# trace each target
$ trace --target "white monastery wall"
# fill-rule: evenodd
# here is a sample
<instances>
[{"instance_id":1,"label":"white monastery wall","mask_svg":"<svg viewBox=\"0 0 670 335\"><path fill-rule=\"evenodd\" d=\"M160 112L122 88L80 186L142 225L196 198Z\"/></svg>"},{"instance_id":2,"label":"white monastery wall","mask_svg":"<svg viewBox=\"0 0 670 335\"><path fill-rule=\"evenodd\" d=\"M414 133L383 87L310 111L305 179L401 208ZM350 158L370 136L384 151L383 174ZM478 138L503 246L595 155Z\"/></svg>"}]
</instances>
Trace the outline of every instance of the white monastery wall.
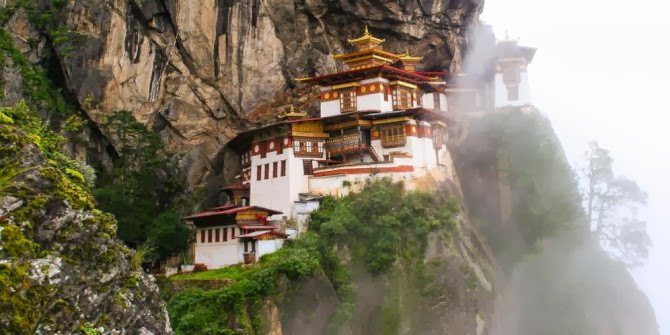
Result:
<instances>
[{"instance_id":1,"label":"white monastery wall","mask_svg":"<svg viewBox=\"0 0 670 335\"><path fill-rule=\"evenodd\" d=\"M321 102L320 107L321 118L322 117L327 117L337 115L341 114L340 113L340 100L333 100L329 101Z\"/></svg>"},{"instance_id":2,"label":"white monastery wall","mask_svg":"<svg viewBox=\"0 0 670 335\"><path fill-rule=\"evenodd\" d=\"M295 202L299 200L299 194L309 192L308 176L304 175L303 164L303 159L294 156L291 150L292 158L288 161L287 170L287 176L292 180L288 190L290 194L283 200L287 209L284 213L288 218L293 212L293 207Z\"/></svg>"},{"instance_id":3,"label":"white monastery wall","mask_svg":"<svg viewBox=\"0 0 670 335\"><path fill-rule=\"evenodd\" d=\"M443 93L439 93L440 97L440 110L447 112L448 110L448 101L446 95Z\"/></svg>"},{"instance_id":4,"label":"white monastery wall","mask_svg":"<svg viewBox=\"0 0 670 335\"><path fill-rule=\"evenodd\" d=\"M527 71L522 71L520 74L520 78L518 94L518 100L508 100L508 91L503 80L503 77L501 73L496 74L495 79L495 107L516 106L523 106L531 103L531 94Z\"/></svg>"},{"instance_id":5,"label":"white monastery wall","mask_svg":"<svg viewBox=\"0 0 670 335\"><path fill-rule=\"evenodd\" d=\"M273 253L281 248L283 244L283 239L277 239L273 240L258 240L256 247L256 256L258 261L264 255Z\"/></svg>"},{"instance_id":6,"label":"white monastery wall","mask_svg":"<svg viewBox=\"0 0 670 335\"><path fill-rule=\"evenodd\" d=\"M277 219L282 216L290 216L291 210L291 204L289 200L292 196L290 187L297 182L289 177L290 168L289 168L292 157L292 149L286 148L281 155L274 152L267 153L265 158L260 158L260 155L251 156L250 205L263 207L276 210L282 211L282 214L271 217L270 219ZM281 176L281 161L287 161L286 176ZM257 180L257 166L261 165L261 180ZM277 161L277 178L273 174L273 163ZM265 179L265 173L266 165L270 170L268 174L268 179Z\"/></svg>"},{"instance_id":7,"label":"white monastery wall","mask_svg":"<svg viewBox=\"0 0 670 335\"><path fill-rule=\"evenodd\" d=\"M239 234L239 228L232 226L220 227L216 227L206 228L202 230L227 228L228 241L212 242L207 242L202 243L200 239L200 233L201 229L197 229L195 251L195 263L202 263L207 265L209 269L215 269L230 265L237 264L243 260L242 255L239 251L239 240L236 238L230 238L230 229L236 229L236 236Z\"/></svg>"},{"instance_id":8,"label":"white monastery wall","mask_svg":"<svg viewBox=\"0 0 670 335\"><path fill-rule=\"evenodd\" d=\"M422 96L422 104L424 108L429 109L434 109L434 102L433 98L436 93L427 93Z\"/></svg>"},{"instance_id":9,"label":"white monastery wall","mask_svg":"<svg viewBox=\"0 0 670 335\"><path fill-rule=\"evenodd\" d=\"M372 94L361 95L357 97L357 110L384 110L384 97L383 93L378 93Z\"/></svg>"},{"instance_id":10,"label":"white monastery wall","mask_svg":"<svg viewBox=\"0 0 670 335\"><path fill-rule=\"evenodd\" d=\"M303 232L307 231L307 225L310 213L317 209L320 204L319 200L312 200L308 201L304 201L294 202L293 217L296 221L298 230L298 234L302 234Z\"/></svg>"}]
</instances>

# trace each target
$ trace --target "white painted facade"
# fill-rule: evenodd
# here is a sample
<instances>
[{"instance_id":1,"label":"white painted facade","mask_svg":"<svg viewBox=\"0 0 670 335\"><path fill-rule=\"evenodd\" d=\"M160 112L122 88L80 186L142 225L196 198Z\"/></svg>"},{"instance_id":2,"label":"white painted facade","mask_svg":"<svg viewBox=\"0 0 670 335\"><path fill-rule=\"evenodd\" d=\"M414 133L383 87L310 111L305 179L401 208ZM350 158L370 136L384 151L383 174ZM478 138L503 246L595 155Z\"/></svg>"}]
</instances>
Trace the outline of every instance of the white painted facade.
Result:
<instances>
[{"instance_id":1,"label":"white painted facade","mask_svg":"<svg viewBox=\"0 0 670 335\"><path fill-rule=\"evenodd\" d=\"M373 110L377 110L383 112L393 111L393 106L392 93L390 93L385 97L385 93L382 91L378 93L359 95L356 98L356 108L358 111ZM320 104L320 113L321 117L327 117L341 115L340 100L336 99L337 100L322 101ZM374 83L381 83L388 86L389 80L385 78L373 78L357 82L358 85L364 85ZM441 93L437 93L440 94L441 110L446 111L447 105L447 100L445 95ZM430 100L430 106L433 106L432 94L427 94L422 97L423 106L427 108L434 108L425 106L426 101ZM319 87L322 92L331 90L334 87L328 86ZM419 107L415 100L412 100L412 108Z\"/></svg>"},{"instance_id":2,"label":"white painted facade","mask_svg":"<svg viewBox=\"0 0 670 335\"><path fill-rule=\"evenodd\" d=\"M340 115L341 114L340 109L340 100L333 100L329 101L322 101L320 105L321 117L327 117L331 116Z\"/></svg>"},{"instance_id":3,"label":"white painted facade","mask_svg":"<svg viewBox=\"0 0 670 335\"><path fill-rule=\"evenodd\" d=\"M256 256L258 260L264 255L273 253L280 249L283 245L284 239L275 239L273 240L260 240L256 241L257 245L256 246ZM242 245L244 244L239 244Z\"/></svg>"},{"instance_id":4,"label":"white painted facade","mask_svg":"<svg viewBox=\"0 0 670 335\"><path fill-rule=\"evenodd\" d=\"M231 238L231 229L235 229L235 236L240 235L240 229L235 226L221 226L217 227L198 228L196 231L195 258L195 263L207 264L208 269L215 269L243 262L243 247L237 238ZM210 229L214 230L219 228L221 233L225 227L227 230L228 237L227 241L223 241L223 236L220 236L220 241L215 243L214 236L212 242L208 242L207 235L203 243L201 239L201 232L204 231L206 235Z\"/></svg>"},{"instance_id":5,"label":"white painted facade","mask_svg":"<svg viewBox=\"0 0 670 335\"><path fill-rule=\"evenodd\" d=\"M443 93L435 92L430 93L425 93L422 97L422 106L427 109L437 109L444 112L448 112L448 103L446 95ZM440 103L439 108L436 108L434 99L435 95L439 95L439 99Z\"/></svg>"},{"instance_id":6,"label":"white painted facade","mask_svg":"<svg viewBox=\"0 0 670 335\"><path fill-rule=\"evenodd\" d=\"M528 78L528 74L526 70L520 70L518 89L518 99L509 99L508 91L509 89L504 82L502 73L497 73L495 77L495 107L518 106L530 105L532 103L531 98L531 93L530 84Z\"/></svg>"},{"instance_id":7,"label":"white painted facade","mask_svg":"<svg viewBox=\"0 0 670 335\"><path fill-rule=\"evenodd\" d=\"M307 231L307 224L309 219L310 213L318 209L320 202L319 198L312 200L298 201L294 202L293 213L293 218L297 224L297 233L300 234ZM313 177L309 179L311 183ZM312 189L311 185L309 189Z\"/></svg>"},{"instance_id":8,"label":"white painted facade","mask_svg":"<svg viewBox=\"0 0 670 335\"><path fill-rule=\"evenodd\" d=\"M415 159L411 158L394 158L393 162L383 162L375 164L357 165L343 165L320 169L319 171L342 171L342 173L322 177L316 176L310 176L309 181L309 188L312 193L339 197L346 196L350 192L359 190L372 175L366 173L360 174L351 174L346 172L348 169L360 167L373 168L377 168L381 169L412 165L414 164ZM438 152L441 162L439 165L414 167L414 171L410 172L386 172L376 173L375 176L380 177L389 177L396 181L400 181L404 182L407 189L414 190L425 190L425 183L427 177L430 185L434 187L440 182L454 178L454 169L452 165L450 155L445 145ZM352 185L352 188L342 187L345 181Z\"/></svg>"},{"instance_id":9,"label":"white painted facade","mask_svg":"<svg viewBox=\"0 0 670 335\"><path fill-rule=\"evenodd\" d=\"M325 153L320 157L314 157L304 158L295 156L293 146L284 149L282 154L278 154L274 152L267 153L265 159L258 155L251 156L251 169L252 173L250 181L250 205L257 206L281 211L283 214L274 215L269 219L276 220L283 218L290 218L293 212L293 206L294 202L299 200L299 193L309 193L308 182L308 176L304 175L303 164L304 159L316 160L325 158ZM286 176L281 176L281 161L286 161ZM261 166L261 180L257 179L257 166ZM273 165L277 161L277 178L273 174ZM265 179L265 168L271 169L267 179ZM293 145L299 145L300 139L295 137ZM323 142L319 142L320 147L323 148Z\"/></svg>"}]
</instances>

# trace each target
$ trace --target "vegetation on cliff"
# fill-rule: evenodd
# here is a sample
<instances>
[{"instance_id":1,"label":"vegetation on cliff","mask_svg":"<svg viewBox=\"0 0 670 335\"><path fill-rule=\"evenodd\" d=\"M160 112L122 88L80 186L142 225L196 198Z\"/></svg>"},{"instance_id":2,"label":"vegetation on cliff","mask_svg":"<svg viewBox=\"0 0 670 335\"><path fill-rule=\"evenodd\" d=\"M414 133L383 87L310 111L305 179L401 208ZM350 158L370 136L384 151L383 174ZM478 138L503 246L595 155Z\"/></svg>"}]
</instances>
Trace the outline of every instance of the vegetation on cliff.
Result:
<instances>
[{"instance_id":1,"label":"vegetation on cliff","mask_svg":"<svg viewBox=\"0 0 670 335\"><path fill-rule=\"evenodd\" d=\"M509 285L499 308L506 311L501 327L502 334L601 334L615 328L622 334L658 334L649 302L639 290L622 261L621 250L633 251L627 255L639 261L646 234L637 229L611 236L629 247L615 250L600 242L595 223L599 208L607 209L644 199L644 195L633 182L623 182L624 189L611 186L619 180L611 171L611 158L596 145L588 154L585 198L581 198L577 176L567 162L559 142L547 118L532 107L505 109L471 120L469 136L458 150L456 160L471 218L478 223L506 273L505 278ZM616 219L615 211L600 212L602 219ZM589 180L598 185L588 191ZM610 223L619 226L618 220ZM589 202L589 194L595 197ZM633 221L632 227L640 227Z\"/></svg>"},{"instance_id":2,"label":"vegetation on cliff","mask_svg":"<svg viewBox=\"0 0 670 335\"><path fill-rule=\"evenodd\" d=\"M74 333L90 328L100 332L113 331L149 330L154 332L169 333L157 289L150 278L130 266L131 251L115 240L116 224L112 216L96 209L91 193L92 181L87 177L91 171L86 165L64 154L60 149L66 140L38 118L35 112L22 102L17 107L0 108L0 281L0 328L2 333L15 334L51 333Z\"/></svg>"},{"instance_id":3,"label":"vegetation on cliff","mask_svg":"<svg viewBox=\"0 0 670 335\"><path fill-rule=\"evenodd\" d=\"M190 231L180 218L186 206L190 210L193 205L182 200L178 197L184 190L184 179L171 156L167 154L161 139L144 125L140 123L127 111L118 111L113 114L102 127L116 138L119 144L118 157L114 162L112 172L101 176L94 194L102 209L115 215L118 223L118 237L129 245L135 247L147 243L155 246L156 254L151 258L162 259L184 249L190 236Z\"/></svg>"},{"instance_id":4,"label":"vegetation on cliff","mask_svg":"<svg viewBox=\"0 0 670 335\"><path fill-rule=\"evenodd\" d=\"M337 334L341 328L346 326L356 307L355 284L352 280L352 270L361 269L375 277L382 276L398 266L426 280L426 274L423 270L429 234L437 232L446 236L457 229L455 219L460 207L447 197L418 192L406 192L401 183L395 183L386 178L373 178L367 182L360 193L352 193L342 198L324 198L320 208L312 216L310 232L293 241L287 241L285 247L276 253L263 257L258 265L250 267L236 267L193 276L200 280L229 280L223 287L211 290L192 288L167 298L172 324L177 334L258 334L261 328L261 307L267 298L276 299L281 305L282 299L291 293L280 290L282 281L295 282L307 276L326 276L340 299L338 310L331 317L326 333ZM173 281L189 280L183 277L176 277ZM283 315L283 319L296 316ZM221 313L226 313L227 317L221 317ZM397 332L397 328L392 331L385 334Z\"/></svg>"}]
</instances>

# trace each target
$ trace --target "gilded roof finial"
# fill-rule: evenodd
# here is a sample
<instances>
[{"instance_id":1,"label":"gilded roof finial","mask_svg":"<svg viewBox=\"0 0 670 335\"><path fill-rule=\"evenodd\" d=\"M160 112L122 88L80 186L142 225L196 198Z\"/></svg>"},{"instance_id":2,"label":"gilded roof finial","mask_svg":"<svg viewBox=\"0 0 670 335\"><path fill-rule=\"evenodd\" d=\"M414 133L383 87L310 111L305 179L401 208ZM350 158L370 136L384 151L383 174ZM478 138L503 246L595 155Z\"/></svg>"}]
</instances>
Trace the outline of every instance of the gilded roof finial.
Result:
<instances>
[{"instance_id":1,"label":"gilded roof finial","mask_svg":"<svg viewBox=\"0 0 670 335\"><path fill-rule=\"evenodd\" d=\"M299 119L305 117L307 114L304 112L296 112L296 109L294 105L291 105L289 109L284 109L284 111L280 116L279 114L279 118L284 119L284 118L291 119Z\"/></svg>"},{"instance_id":2,"label":"gilded roof finial","mask_svg":"<svg viewBox=\"0 0 670 335\"><path fill-rule=\"evenodd\" d=\"M365 25L364 31L364 35L367 36L371 35L370 34L368 29L368 25Z\"/></svg>"}]
</instances>

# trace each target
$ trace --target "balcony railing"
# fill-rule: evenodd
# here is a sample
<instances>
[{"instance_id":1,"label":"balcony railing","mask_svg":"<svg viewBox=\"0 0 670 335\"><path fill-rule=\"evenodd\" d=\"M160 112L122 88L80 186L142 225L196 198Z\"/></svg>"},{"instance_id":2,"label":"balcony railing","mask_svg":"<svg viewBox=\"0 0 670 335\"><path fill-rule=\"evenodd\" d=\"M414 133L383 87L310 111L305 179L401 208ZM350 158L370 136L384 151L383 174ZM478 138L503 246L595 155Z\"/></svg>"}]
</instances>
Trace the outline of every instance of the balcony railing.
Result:
<instances>
[{"instance_id":1,"label":"balcony railing","mask_svg":"<svg viewBox=\"0 0 670 335\"><path fill-rule=\"evenodd\" d=\"M360 134L356 133L357 134L351 134L329 138L326 142L328 153L331 155L339 155L349 153L359 152L367 149L368 147L367 142L365 137Z\"/></svg>"}]
</instances>

